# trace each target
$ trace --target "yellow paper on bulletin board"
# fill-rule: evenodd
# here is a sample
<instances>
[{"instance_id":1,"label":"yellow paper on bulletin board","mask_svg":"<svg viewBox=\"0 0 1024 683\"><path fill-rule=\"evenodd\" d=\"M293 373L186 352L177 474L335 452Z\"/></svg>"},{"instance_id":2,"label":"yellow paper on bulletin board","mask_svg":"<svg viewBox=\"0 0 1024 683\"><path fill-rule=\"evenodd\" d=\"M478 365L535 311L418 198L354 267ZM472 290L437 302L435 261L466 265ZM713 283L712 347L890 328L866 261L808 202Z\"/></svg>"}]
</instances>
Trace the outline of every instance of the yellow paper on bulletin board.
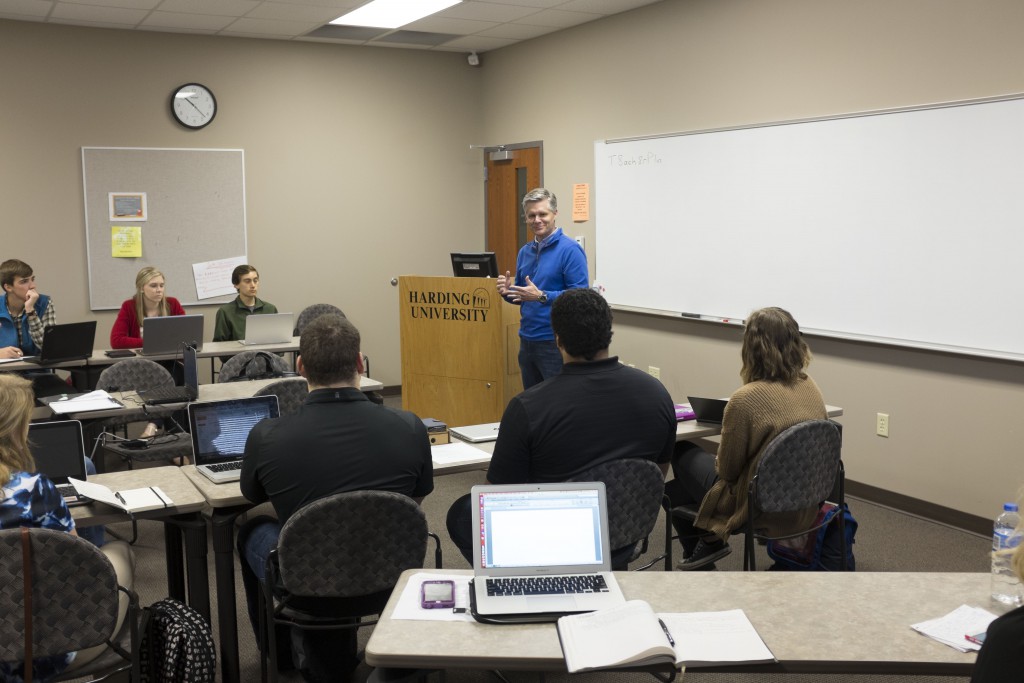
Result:
<instances>
[{"instance_id":1,"label":"yellow paper on bulletin board","mask_svg":"<svg viewBox=\"0 0 1024 683\"><path fill-rule=\"evenodd\" d=\"M111 226L111 241L112 257L117 258L137 258L142 256L142 230L141 226Z\"/></svg>"}]
</instances>

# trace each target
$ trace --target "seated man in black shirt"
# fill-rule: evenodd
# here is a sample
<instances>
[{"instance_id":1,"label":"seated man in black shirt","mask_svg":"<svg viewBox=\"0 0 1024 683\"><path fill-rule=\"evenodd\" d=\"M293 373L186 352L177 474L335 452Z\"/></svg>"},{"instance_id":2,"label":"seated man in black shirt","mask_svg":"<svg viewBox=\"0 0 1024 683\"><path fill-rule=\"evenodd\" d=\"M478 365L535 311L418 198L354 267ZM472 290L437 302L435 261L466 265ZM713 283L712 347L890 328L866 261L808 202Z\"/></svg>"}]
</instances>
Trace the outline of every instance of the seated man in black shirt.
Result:
<instances>
[{"instance_id":1,"label":"seated man in black shirt","mask_svg":"<svg viewBox=\"0 0 1024 683\"><path fill-rule=\"evenodd\" d=\"M672 400L663 385L650 375L621 364L617 357L608 355L612 332L612 312L601 294L587 288L564 291L552 305L551 322L564 363L561 373L534 386L513 398L504 412L486 479L489 484L509 484L565 481L597 465L622 458L644 458L658 463L666 473L674 449L677 424ZM448 512L447 527L454 543L472 565L472 520L468 495L457 499ZM612 568L624 568L633 548L612 549Z\"/></svg>"},{"instance_id":2,"label":"seated man in black shirt","mask_svg":"<svg viewBox=\"0 0 1024 683\"><path fill-rule=\"evenodd\" d=\"M266 558L276 545L280 529L292 514L308 503L333 494L357 490L383 490L404 494L419 502L434 489L429 439L422 421L411 413L371 403L358 387L363 368L359 333L349 320L336 315L324 315L306 327L301 336L297 370L309 383L309 396L298 414L258 423L247 439L240 482L242 493L255 504L270 500L278 519L263 516L250 520L239 532L238 545L250 616L255 631L258 625L259 579L263 577ZM355 631L299 631L292 635L294 660L306 680L325 681L347 680L355 666ZM279 661L287 662L290 658L286 649L289 639L285 631L277 641L284 644Z\"/></svg>"}]
</instances>

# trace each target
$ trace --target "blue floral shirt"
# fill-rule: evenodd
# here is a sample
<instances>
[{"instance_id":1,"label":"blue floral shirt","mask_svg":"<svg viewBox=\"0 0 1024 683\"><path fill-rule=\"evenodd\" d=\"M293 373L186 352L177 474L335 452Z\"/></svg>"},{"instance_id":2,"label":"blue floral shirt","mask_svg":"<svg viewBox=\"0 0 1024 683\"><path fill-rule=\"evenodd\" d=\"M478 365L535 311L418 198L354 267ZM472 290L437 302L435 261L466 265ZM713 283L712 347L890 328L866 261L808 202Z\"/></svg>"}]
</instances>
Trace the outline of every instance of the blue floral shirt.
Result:
<instances>
[{"instance_id":1,"label":"blue floral shirt","mask_svg":"<svg viewBox=\"0 0 1024 683\"><path fill-rule=\"evenodd\" d=\"M74 521L62 497L53 483L44 475L35 473L15 472L9 482L3 486L0 501L0 529L9 529L23 526L38 527L68 532L75 530ZM46 681L64 671L74 659L75 652L62 655L33 659L33 679L40 681ZM19 683L23 680L23 662L0 662L0 680Z\"/></svg>"}]
</instances>

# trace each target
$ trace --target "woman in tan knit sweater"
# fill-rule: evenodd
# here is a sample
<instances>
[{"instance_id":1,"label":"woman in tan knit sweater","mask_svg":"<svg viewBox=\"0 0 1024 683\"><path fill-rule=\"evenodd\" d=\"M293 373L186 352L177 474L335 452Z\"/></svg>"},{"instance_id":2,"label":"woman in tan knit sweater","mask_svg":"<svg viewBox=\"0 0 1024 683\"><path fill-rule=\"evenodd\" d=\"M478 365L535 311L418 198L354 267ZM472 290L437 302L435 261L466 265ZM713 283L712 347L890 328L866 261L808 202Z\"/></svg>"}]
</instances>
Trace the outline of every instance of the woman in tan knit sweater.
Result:
<instances>
[{"instance_id":1,"label":"woman in tan knit sweater","mask_svg":"<svg viewBox=\"0 0 1024 683\"><path fill-rule=\"evenodd\" d=\"M763 450L782 431L802 421L827 418L826 409L820 390L804 370L812 356L793 317L784 309L772 307L754 311L747 320L741 352L743 386L732 395L724 413L722 434L717 456L707 452L691 442L679 442L672 463L675 478L665 486L673 505L701 504L694 528L676 520L676 530L683 538L684 559L677 565L680 570L714 569L714 562L729 554L728 538L731 532L745 524L747 517L747 488ZM810 523L816 511L810 510L800 514L759 518L759 525L780 534Z\"/></svg>"}]
</instances>

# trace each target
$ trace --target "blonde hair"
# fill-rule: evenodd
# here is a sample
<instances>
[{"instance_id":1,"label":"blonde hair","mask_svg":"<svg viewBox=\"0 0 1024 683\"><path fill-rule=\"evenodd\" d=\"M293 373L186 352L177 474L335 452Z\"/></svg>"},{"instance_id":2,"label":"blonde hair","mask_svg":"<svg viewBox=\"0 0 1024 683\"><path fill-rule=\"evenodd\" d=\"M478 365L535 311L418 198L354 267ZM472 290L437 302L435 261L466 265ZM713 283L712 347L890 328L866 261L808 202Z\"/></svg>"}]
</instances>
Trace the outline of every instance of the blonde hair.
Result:
<instances>
[{"instance_id":1,"label":"blonde hair","mask_svg":"<svg viewBox=\"0 0 1024 683\"><path fill-rule=\"evenodd\" d=\"M146 266L139 271L136 277L135 283L136 291L134 297L136 313L136 318L141 326L145 316L145 309L143 289L150 281L156 277L165 277L163 273L153 266ZM168 316L170 313L166 295L161 299L158 309L157 316Z\"/></svg>"},{"instance_id":2,"label":"blonde hair","mask_svg":"<svg viewBox=\"0 0 1024 683\"><path fill-rule=\"evenodd\" d=\"M0 373L0 486L5 486L11 479L14 472L22 471L31 472L36 469L28 444L28 432L34 400L32 385L30 381L10 373Z\"/></svg>"}]
</instances>

